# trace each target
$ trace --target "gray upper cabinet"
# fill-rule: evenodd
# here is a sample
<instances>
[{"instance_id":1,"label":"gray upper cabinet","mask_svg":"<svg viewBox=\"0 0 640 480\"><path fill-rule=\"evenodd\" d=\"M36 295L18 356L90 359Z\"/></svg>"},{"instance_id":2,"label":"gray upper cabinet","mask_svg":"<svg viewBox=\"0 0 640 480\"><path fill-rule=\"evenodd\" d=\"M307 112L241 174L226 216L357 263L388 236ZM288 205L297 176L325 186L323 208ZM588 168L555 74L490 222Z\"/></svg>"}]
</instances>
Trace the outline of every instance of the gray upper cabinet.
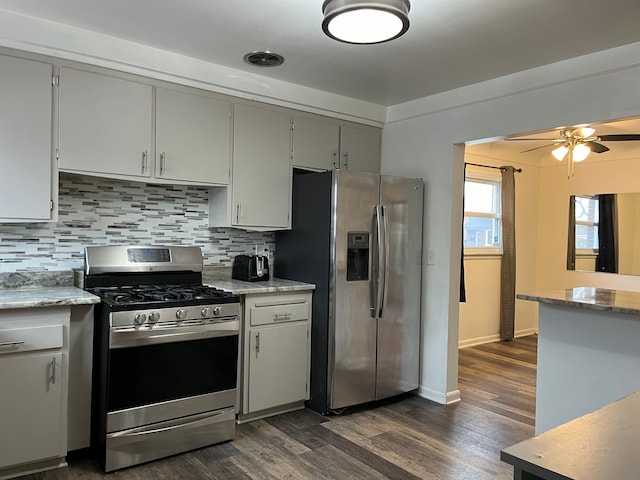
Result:
<instances>
[{"instance_id":1,"label":"gray upper cabinet","mask_svg":"<svg viewBox=\"0 0 640 480\"><path fill-rule=\"evenodd\" d=\"M372 127L361 126L349 126L341 125L340 146L340 161L341 167L349 170L356 171L376 173L380 173L381 145L381 131Z\"/></svg>"},{"instance_id":2,"label":"gray upper cabinet","mask_svg":"<svg viewBox=\"0 0 640 480\"><path fill-rule=\"evenodd\" d=\"M346 124L334 119L296 115L294 119L292 159L294 167L315 170L328 170L336 168L375 173L379 173L380 169L381 143L381 129L364 125Z\"/></svg>"},{"instance_id":3,"label":"gray upper cabinet","mask_svg":"<svg viewBox=\"0 0 640 480\"><path fill-rule=\"evenodd\" d=\"M162 179L224 185L228 184L231 164L231 104L210 97L160 88L156 88L156 123L155 176Z\"/></svg>"},{"instance_id":4,"label":"gray upper cabinet","mask_svg":"<svg viewBox=\"0 0 640 480\"><path fill-rule=\"evenodd\" d=\"M60 68L59 102L59 169L65 171L94 174L119 175L147 178L151 176L150 158L152 143L152 87L136 82L68 68Z\"/></svg>"},{"instance_id":5,"label":"gray upper cabinet","mask_svg":"<svg viewBox=\"0 0 640 480\"><path fill-rule=\"evenodd\" d=\"M249 230L264 231L290 228L292 170L291 165L291 115L280 110L237 104L234 107L234 126L232 182L230 188L212 189L210 196L210 215L209 219L211 227L236 227Z\"/></svg>"},{"instance_id":6,"label":"gray upper cabinet","mask_svg":"<svg viewBox=\"0 0 640 480\"><path fill-rule=\"evenodd\" d=\"M35 221L47 221L53 219L52 204L52 183L57 183L52 153L52 65L29 60L0 56L0 148L0 164L2 171L0 178L0 222Z\"/></svg>"},{"instance_id":7,"label":"gray upper cabinet","mask_svg":"<svg viewBox=\"0 0 640 480\"><path fill-rule=\"evenodd\" d=\"M312 169L327 170L338 168L339 164L339 149L340 127L338 123L329 121L301 116L294 116L293 144L293 163L294 167L308 168Z\"/></svg>"}]
</instances>

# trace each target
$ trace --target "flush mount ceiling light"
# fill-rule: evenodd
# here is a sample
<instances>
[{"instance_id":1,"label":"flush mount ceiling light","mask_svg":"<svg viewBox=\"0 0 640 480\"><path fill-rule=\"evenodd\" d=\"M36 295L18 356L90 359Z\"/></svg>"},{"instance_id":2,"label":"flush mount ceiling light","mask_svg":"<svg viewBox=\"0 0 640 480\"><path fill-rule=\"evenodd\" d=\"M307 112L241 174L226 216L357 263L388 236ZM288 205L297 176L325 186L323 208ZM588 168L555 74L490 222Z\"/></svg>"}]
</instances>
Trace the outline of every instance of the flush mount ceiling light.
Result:
<instances>
[{"instance_id":1,"label":"flush mount ceiling light","mask_svg":"<svg viewBox=\"0 0 640 480\"><path fill-rule=\"evenodd\" d=\"M373 1L351 0L325 0L322 7L324 18L322 25L322 29L329 37L346 43L359 44L372 44L385 42L399 37L405 33L409 27L408 13L410 9L410 0L387 0Z\"/></svg>"}]
</instances>

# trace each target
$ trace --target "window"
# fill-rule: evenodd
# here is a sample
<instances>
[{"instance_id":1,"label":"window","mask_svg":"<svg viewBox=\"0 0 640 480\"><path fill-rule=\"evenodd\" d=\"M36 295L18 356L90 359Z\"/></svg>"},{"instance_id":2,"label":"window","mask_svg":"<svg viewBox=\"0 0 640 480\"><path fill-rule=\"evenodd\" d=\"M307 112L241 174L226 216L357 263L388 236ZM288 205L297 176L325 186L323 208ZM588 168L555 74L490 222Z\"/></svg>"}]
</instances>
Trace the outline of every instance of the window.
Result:
<instances>
[{"instance_id":1,"label":"window","mask_svg":"<svg viewBox=\"0 0 640 480\"><path fill-rule=\"evenodd\" d=\"M597 253L599 248L598 232L599 216L599 202L597 196L579 196L575 195L575 250L583 254Z\"/></svg>"},{"instance_id":2,"label":"window","mask_svg":"<svg viewBox=\"0 0 640 480\"><path fill-rule=\"evenodd\" d=\"M501 210L501 181L500 177L487 176L467 173L465 180L464 201L464 209L463 247L466 254L494 253L502 253Z\"/></svg>"}]
</instances>

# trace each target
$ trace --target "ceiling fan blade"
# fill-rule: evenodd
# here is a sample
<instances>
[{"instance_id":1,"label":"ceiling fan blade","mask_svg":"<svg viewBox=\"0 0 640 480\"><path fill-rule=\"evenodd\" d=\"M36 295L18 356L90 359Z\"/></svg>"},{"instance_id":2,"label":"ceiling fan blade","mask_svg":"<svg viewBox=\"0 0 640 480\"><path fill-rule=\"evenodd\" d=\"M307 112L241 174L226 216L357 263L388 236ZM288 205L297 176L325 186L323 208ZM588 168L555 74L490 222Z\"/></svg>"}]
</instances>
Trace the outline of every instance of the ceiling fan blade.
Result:
<instances>
[{"instance_id":1,"label":"ceiling fan blade","mask_svg":"<svg viewBox=\"0 0 640 480\"><path fill-rule=\"evenodd\" d=\"M589 141L591 142L585 142L586 145L589 146L590 150L595 153L603 153L609 151L610 149L604 145L601 144L593 141Z\"/></svg>"},{"instance_id":2,"label":"ceiling fan blade","mask_svg":"<svg viewBox=\"0 0 640 480\"><path fill-rule=\"evenodd\" d=\"M598 138L602 141L640 141L640 134L612 134L608 135L598 135Z\"/></svg>"},{"instance_id":3,"label":"ceiling fan blade","mask_svg":"<svg viewBox=\"0 0 640 480\"><path fill-rule=\"evenodd\" d=\"M503 140L510 141L547 141L562 142L566 141L564 139L552 138L506 138Z\"/></svg>"},{"instance_id":4,"label":"ceiling fan blade","mask_svg":"<svg viewBox=\"0 0 640 480\"><path fill-rule=\"evenodd\" d=\"M521 153L531 152L532 151L558 145L555 143L551 144L543 145L542 146L536 147L522 151Z\"/></svg>"}]
</instances>

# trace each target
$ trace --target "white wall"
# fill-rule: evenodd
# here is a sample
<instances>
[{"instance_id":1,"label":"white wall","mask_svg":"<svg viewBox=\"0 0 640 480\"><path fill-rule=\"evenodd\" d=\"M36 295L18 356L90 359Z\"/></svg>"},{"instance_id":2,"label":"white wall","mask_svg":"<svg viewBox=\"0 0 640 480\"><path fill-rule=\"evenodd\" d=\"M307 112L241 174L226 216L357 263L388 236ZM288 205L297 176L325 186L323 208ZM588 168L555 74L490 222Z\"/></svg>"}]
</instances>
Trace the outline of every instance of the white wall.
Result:
<instances>
[{"instance_id":1,"label":"white wall","mask_svg":"<svg viewBox=\"0 0 640 480\"><path fill-rule=\"evenodd\" d=\"M421 177L425 178L424 250L431 249L435 252L436 265L423 265L423 307L421 394L441 403L455 401L459 398L457 368L458 328L459 305L458 300L460 240L459 232L462 213L462 164L464 160L463 142L552 128L558 126L595 122L640 115L640 44L634 44L584 56L398 105L389 108L383 134L382 173ZM601 275L593 273L589 279L597 285ZM546 282L538 274L538 287Z\"/></svg>"},{"instance_id":2,"label":"white wall","mask_svg":"<svg viewBox=\"0 0 640 480\"><path fill-rule=\"evenodd\" d=\"M511 165L523 171L515 174L516 192L515 224L516 236L516 292L530 291L536 288L536 261L538 222L539 166L521 162L516 159L499 158L498 154L476 153L480 146L471 146L466 148L465 161L478 164L496 166ZM460 304L459 321L459 346L468 346L500 339L500 276L501 256L477 256L465 255L465 274L466 302ZM528 301L516 300L515 325L515 336L531 334L537 330L537 304ZM476 167L468 165L467 172L490 173L500 176L500 171Z\"/></svg>"}]
</instances>

